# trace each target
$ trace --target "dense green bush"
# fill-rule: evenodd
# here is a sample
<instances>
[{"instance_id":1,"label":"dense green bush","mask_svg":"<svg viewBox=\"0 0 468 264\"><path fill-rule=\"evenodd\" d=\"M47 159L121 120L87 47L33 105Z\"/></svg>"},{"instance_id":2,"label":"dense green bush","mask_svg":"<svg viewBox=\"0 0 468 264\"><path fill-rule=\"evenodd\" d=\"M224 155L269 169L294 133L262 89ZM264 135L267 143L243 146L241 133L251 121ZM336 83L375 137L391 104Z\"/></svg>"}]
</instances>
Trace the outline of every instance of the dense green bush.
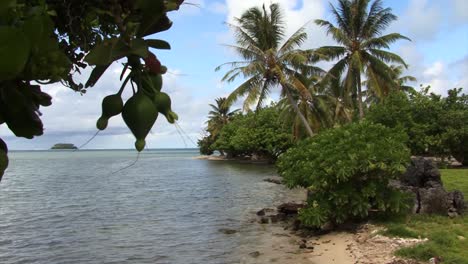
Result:
<instances>
[{"instance_id":1,"label":"dense green bush","mask_svg":"<svg viewBox=\"0 0 468 264\"><path fill-rule=\"evenodd\" d=\"M409 135L408 145L413 155L427 155L445 157L452 155L458 160L463 163L468 162L468 158L465 160L468 155L468 96L461 93L461 89L453 89L448 91L448 96L444 98L440 96L428 92L429 87L425 87L421 92L417 92L407 95L403 93L393 93L382 102L371 106L367 119L375 123L379 123L389 127L400 127Z\"/></svg>"},{"instance_id":2,"label":"dense green bush","mask_svg":"<svg viewBox=\"0 0 468 264\"><path fill-rule=\"evenodd\" d=\"M229 156L233 157L240 156L250 156L255 155L259 157L274 160L282 153L286 151L292 144L293 140L290 132L290 128L284 126L279 117L279 112L276 107L272 106L260 109L255 112L250 112L244 115L239 114L234 117L232 121L223 127L216 141L210 148L225 152Z\"/></svg>"},{"instance_id":3,"label":"dense green bush","mask_svg":"<svg viewBox=\"0 0 468 264\"><path fill-rule=\"evenodd\" d=\"M198 145L200 154L205 155L212 155L214 152L211 146L213 144L213 140L211 136L209 134L201 139L198 140L197 145Z\"/></svg>"},{"instance_id":4,"label":"dense green bush","mask_svg":"<svg viewBox=\"0 0 468 264\"><path fill-rule=\"evenodd\" d=\"M410 156L409 151L405 144L407 137L404 133L396 129L391 129L379 124L373 124L369 122L360 122L325 131L314 137L303 141L279 157L277 164L278 170L288 187L303 186L311 192L308 202L308 207L300 211L299 217L305 225L318 227L329 221L333 223L341 223L349 219L366 217L370 209L377 209L382 212L397 212L406 207L402 193L388 187L389 180L398 177L404 170Z\"/></svg>"}]
</instances>

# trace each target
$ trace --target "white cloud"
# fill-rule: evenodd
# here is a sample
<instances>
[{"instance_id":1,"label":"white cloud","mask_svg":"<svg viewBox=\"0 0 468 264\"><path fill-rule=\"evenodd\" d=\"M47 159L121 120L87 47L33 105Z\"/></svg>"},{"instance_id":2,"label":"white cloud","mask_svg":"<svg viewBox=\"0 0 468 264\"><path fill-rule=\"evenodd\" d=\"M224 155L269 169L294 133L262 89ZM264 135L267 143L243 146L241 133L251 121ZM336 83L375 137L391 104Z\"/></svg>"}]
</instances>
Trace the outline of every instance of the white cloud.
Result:
<instances>
[{"instance_id":1,"label":"white cloud","mask_svg":"<svg viewBox=\"0 0 468 264\"><path fill-rule=\"evenodd\" d=\"M326 36L325 31L317 26L313 21L316 19L324 17L326 10L325 6L328 1L322 0L274 0L270 1L258 0L241 1L235 0L226 0L227 11L227 22L233 23L235 17L240 17L247 9L255 6L260 7L264 4L267 9L270 3L279 3L284 15L284 20L286 23L286 37L290 36L301 27L305 25L308 36L308 41L304 44L303 48L314 48L325 45L330 44L331 42L330 38ZM302 4L301 8L297 8L300 4L301 2Z\"/></svg>"},{"instance_id":2,"label":"white cloud","mask_svg":"<svg viewBox=\"0 0 468 264\"><path fill-rule=\"evenodd\" d=\"M403 45L399 48L398 53L404 58L409 65L409 67L405 75L411 75L417 78L417 82L409 84L418 88L420 83L424 86L431 85L431 92L432 92L446 96L448 90L454 88L463 87L465 92L468 92L468 76L466 76L466 72L468 72L468 56L454 63L448 64L440 60L430 63L425 62L424 55L418 48L416 44L412 43L407 43L409 44Z\"/></svg>"},{"instance_id":3,"label":"white cloud","mask_svg":"<svg viewBox=\"0 0 468 264\"><path fill-rule=\"evenodd\" d=\"M453 9L457 19L460 21L464 22L468 22L468 11L467 13L468 7L468 1L466 0L452 0L453 2Z\"/></svg>"},{"instance_id":4,"label":"white cloud","mask_svg":"<svg viewBox=\"0 0 468 264\"><path fill-rule=\"evenodd\" d=\"M207 7L209 11L210 11L217 14L226 14L227 10L227 7L225 3L216 1L217 2L213 2L209 3Z\"/></svg>"},{"instance_id":5,"label":"white cloud","mask_svg":"<svg viewBox=\"0 0 468 264\"><path fill-rule=\"evenodd\" d=\"M411 0L403 15L395 23L392 28L402 29L395 32L402 32L407 33L410 38L424 40L433 39L439 31L443 24L444 17L442 13L442 8L436 4L438 1L418 0Z\"/></svg>"}]
</instances>

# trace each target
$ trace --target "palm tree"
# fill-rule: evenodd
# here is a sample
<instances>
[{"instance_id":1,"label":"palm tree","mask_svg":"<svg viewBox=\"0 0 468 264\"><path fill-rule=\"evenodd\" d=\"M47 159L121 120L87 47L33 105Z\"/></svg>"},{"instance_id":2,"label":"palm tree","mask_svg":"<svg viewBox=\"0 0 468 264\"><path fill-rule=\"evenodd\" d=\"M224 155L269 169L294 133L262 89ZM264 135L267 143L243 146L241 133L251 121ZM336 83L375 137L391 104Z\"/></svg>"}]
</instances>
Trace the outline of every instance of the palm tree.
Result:
<instances>
[{"instance_id":1,"label":"palm tree","mask_svg":"<svg viewBox=\"0 0 468 264\"><path fill-rule=\"evenodd\" d=\"M236 109L232 111L230 109L230 105L226 103L226 98L221 97L215 99L216 105L210 103L209 106L213 109L209 113L208 117L209 119L207 122L208 126L207 130L211 133L211 137L215 138L219 133L224 125L225 125L231 120L234 115L240 111L240 109Z\"/></svg>"},{"instance_id":2,"label":"palm tree","mask_svg":"<svg viewBox=\"0 0 468 264\"><path fill-rule=\"evenodd\" d=\"M380 81L382 89L374 89L371 87L372 83L370 83L366 80L362 84L368 87L366 96L368 103L381 101L379 99L387 95L391 90L402 91L408 93L417 91L413 87L406 84L408 82L415 82L416 78L409 75L403 76L404 67L401 65L391 65L390 68L392 72L391 73L392 83L385 83L382 81ZM375 91L381 91L385 94L376 94Z\"/></svg>"},{"instance_id":3,"label":"palm tree","mask_svg":"<svg viewBox=\"0 0 468 264\"><path fill-rule=\"evenodd\" d=\"M418 80L413 76L409 75L403 76L404 67L400 65L393 65L391 66L392 72L392 76L393 80L397 83L398 90L406 92L415 92L415 88L406 84L408 82L415 82Z\"/></svg>"},{"instance_id":4,"label":"palm tree","mask_svg":"<svg viewBox=\"0 0 468 264\"><path fill-rule=\"evenodd\" d=\"M330 70L326 79L341 78L344 73L345 75L343 79L344 89L354 97L357 101L359 112L359 116L362 120L364 116L361 80L361 74L365 75L369 83L373 83L368 87L374 89L376 94L383 94L383 83L392 84L392 69L385 63L394 63L408 67L401 57L383 49L389 49L390 44L402 39L410 39L398 33L391 33L382 36L382 32L386 29L391 22L398 18L392 13L390 8L382 8L382 0L376 0L371 3L371 0L338 0L338 7L336 8L330 3L331 11L336 21L337 26L328 21L319 19L315 21L318 25L327 28L327 33L341 46L326 46L318 49L317 53L324 55L329 60L339 60Z\"/></svg>"},{"instance_id":5,"label":"palm tree","mask_svg":"<svg viewBox=\"0 0 468 264\"><path fill-rule=\"evenodd\" d=\"M318 81L320 76L310 76L297 72L296 77L309 91L311 95L311 99L307 99L301 96L297 91L291 91L293 99L297 102L299 110L314 131L318 131L319 129L329 127L333 125L333 115L329 97L319 91ZM287 124L291 125L293 132L293 137L296 139L301 138L306 135L299 116L295 114L295 110L285 97L278 102L278 107L281 111L280 118Z\"/></svg>"},{"instance_id":6,"label":"palm tree","mask_svg":"<svg viewBox=\"0 0 468 264\"><path fill-rule=\"evenodd\" d=\"M231 82L240 76L247 79L228 96L226 101L230 103L245 95L244 110L249 109L250 105L256 103L258 109L273 88L279 86L300 119L310 136L315 135L306 119L299 110L297 103L292 96L292 91L297 91L303 97L309 99L311 98L307 88L294 76L297 69L309 74L315 73L319 69L307 63L312 61L313 50L301 50L297 48L306 40L307 35L302 27L283 43L284 33L284 23L278 4L271 4L268 12L263 4L262 9L255 7L249 9L239 18L235 18L235 24L228 24L235 31L236 45L227 45L236 51L242 59L241 61L228 62L215 68L219 70L224 64L232 67L221 80Z\"/></svg>"}]
</instances>

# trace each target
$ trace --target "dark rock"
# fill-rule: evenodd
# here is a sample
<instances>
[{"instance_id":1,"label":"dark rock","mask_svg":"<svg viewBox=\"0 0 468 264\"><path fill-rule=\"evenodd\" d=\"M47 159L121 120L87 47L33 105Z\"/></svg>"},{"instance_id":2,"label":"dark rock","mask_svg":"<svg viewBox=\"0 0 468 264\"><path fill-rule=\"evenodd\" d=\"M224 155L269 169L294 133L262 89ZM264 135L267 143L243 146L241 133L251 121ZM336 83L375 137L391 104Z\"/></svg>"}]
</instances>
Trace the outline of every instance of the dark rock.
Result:
<instances>
[{"instance_id":1,"label":"dark rock","mask_svg":"<svg viewBox=\"0 0 468 264\"><path fill-rule=\"evenodd\" d=\"M277 223L279 220L277 215L271 215L270 218L272 223Z\"/></svg>"},{"instance_id":2,"label":"dark rock","mask_svg":"<svg viewBox=\"0 0 468 264\"><path fill-rule=\"evenodd\" d=\"M457 190L453 191L448 194L449 198L449 201L452 201L452 205L453 209L459 213L463 213L465 209L464 195L463 194L461 191L460 191Z\"/></svg>"},{"instance_id":3,"label":"dark rock","mask_svg":"<svg viewBox=\"0 0 468 264\"><path fill-rule=\"evenodd\" d=\"M292 230L294 231L298 231L300 229L301 225L301 221L299 219L295 219L292 224Z\"/></svg>"},{"instance_id":4,"label":"dark rock","mask_svg":"<svg viewBox=\"0 0 468 264\"><path fill-rule=\"evenodd\" d=\"M278 178L267 178L262 181L273 183L276 184L282 184L282 180Z\"/></svg>"},{"instance_id":5,"label":"dark rock","mask_svg":"<svg viewBox=\"0 0 468 264\"><path fill-rule=\"evenodd\" d=\"M261 253L259 251L256 251L249 253L250 256L255 258L259 256L260 256Z\"/></svg>"},{"instance_id":6,"label":"dark rock","mask_svg":"<svg viewBox=\"0 0 468 264\"><path fill-rule=\"evenodd\" d=\"M218 230L220 232L226 234L233 234L237 233L237 230L225 228L222 228Z\"/></svg>"},{"instance_id":7,"label":"dark rock","mask_svg":"<svg viewBox=\"0 0 468 264\"><path fill-rule=\"evenodd\" d=\"M287 215L283 213L279 212L281 213L276 214L276 218L280 221L285 221L287 219Z\"/></svg>"},{"instance_id":8,"label":"dark rock","mask_svg":"<svg viewBox=\"0 0 468 264\"><path fill-rule=\"evenodd\" d=\"M448 194L443 188L419 188L419 201L420 205L418 213L425 214L446 214L451 206L447 198Z\"/></svg>"},{"instance_id":9,"label":"dark rock","mask_svg":"<svg viewBox=\"0 0 468 264\"><path fill-rule=\"evenodd\" d=\"M265 214L265 209L263 209L259 210L256 214L258 216L264 216Z\"/></svg>"},{"instance_id":10,"label":"dark rock","mask_svg":"<svg viewBox=\"0 0 468 264\"><path fill-rule=\"evenodd\" d=\"M411 160L411 164L407 167L406 172L399 178L404 185L416 187L430 187L436 185L442 185L441 176L439 171L437 167L432 160L421 157L412 157Z\"/></svg>"},{"instance_id":11,"label":"dark rock","mask_svg":"<svg viewBox=\"0 0 468 264\"><path fill-rule=\"evenodd\" d=\"M305 204L301 203L295 203L289 202L291 203L284 203L277 207L279 212L282 213L284 213L286 215L294 215L298 214L298 210L304 208L305 206Z\"/></svg>"},{"instance_id":12,"label":"dark rock","mask_svg":"<svg viewBox=\"0 0 468 264\"><path fill-rule=\"evenodd\" d=\"M269 218L267 217L261 217L259 222L262 224L268 224L269 222Z\"/></svg>"},{"instance_id":13,"label":"dark rock","mask_svg":"<svg viewBox=\"0 0 468 264\"><path fill-rule=\"evenodd\" d=\"M464 210L465 206L463 194L459 191L447 192L443 187L439 170L431 159L420 157L413 157L410 164L407 168L406 172L401 176L399 181L391 181L389 185L394 188L412 195L413 199L412 213L431 214L438 214L454 216L461 214Z\"/></svg>"}]
</instances>

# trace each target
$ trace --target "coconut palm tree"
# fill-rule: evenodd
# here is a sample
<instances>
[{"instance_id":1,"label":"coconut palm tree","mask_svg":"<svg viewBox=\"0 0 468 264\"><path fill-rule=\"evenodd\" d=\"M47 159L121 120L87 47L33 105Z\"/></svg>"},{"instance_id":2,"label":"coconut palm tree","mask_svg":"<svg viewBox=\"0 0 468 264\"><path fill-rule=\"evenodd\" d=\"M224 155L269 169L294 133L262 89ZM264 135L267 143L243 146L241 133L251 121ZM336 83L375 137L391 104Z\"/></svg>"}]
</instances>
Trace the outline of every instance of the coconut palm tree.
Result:
<instances>
[{"instance_id":1,"label":"coconut palm tree","mask_svg":"<svg viewBox=\"0 0 468 264\"><path fill-rule=\"evenodd\" d=\"M366 80L362 84L368 87L366 95L366 99L367 103L379 102L382 97L386 96L390 92L394 90L398 91L402 91L408 93L417 91L413 87L406 84L408 82L415 82L416 78L409 75L403 76L404 67L401 65L390 65L392 81L391 83L386 83L381 80L379 82L384 89L375 89L371 87L372 83L370 83ZM384 94L376 94L376 91L384 92Z\"/></svg>"},{"instance_id":2,"label":"coconut palm tree","mask_svg":"<svg viewBox=\"0 0 468 264\"><path fill-rule=\"evenodd\" d=\"M226 103L226 97L215 98L216 105L210 104L208 105L212 108L209 112L207 124L208 124L207 130L211 133L211 137L215 138L219 133L224 125L225 125L231 120L234 115L240 111L240 109L236 109L232 111L230 104Z\"/></svg>"},{"instance_id":3,"label":"coconut palm tree","mask_svg":"<svg viewBox=\"0 0 468 264\"><path fill-rule=\"evenodd\" d=\"M331 22L319 19L314 22L318 25L326 28L327 32L340 46L326 46L318 49L317 53L324 55L329 60L338 60L330 70L326 79L339 78L343 77L344 89L356 99L359 111L359 116L362 120L364 116L361 74L365 75L370 85L368 87L374 89L375 94L385 94L381 90L386 88L381 84L393 84L392 75L392 69L385 63L394 63L407 67L405 61L398 55L383 49L389 49L390 44L402 39L410 39L398 33L393 33L382 35L382 33L397 17L391 13L391 8L383 8L381 0L338 0L338 7L330 4L332 13L336 21L336 25Z\"/></svg>"},{"instance_id":4,"label":"coconut palm tree","mask_svg":"<svg viewBox=\"0 0 468 264\"><path fill-rule=\"evenodd\" d=\"M333 116L330 99L327 95L322 93L319 89L318 82L321 76L310 76L297 72L296 77L309 91L311 95L311 99L307 99L301 96L298 92L294 91L291 92L293 98L297 103L299 110L314 131L318 131L319 129L329 127L333 125ZM292 127L293 135L294 139L302 138L307 135L303 127L300 119L286 97L284 97L279 101L278 106L281 112L280 117L284 122Z\"/></svg>"},{"instance_id":5,"label":"coconut palm tree","mask_svg":"<svg viewBox=\"0 0 468 264\"><path fill-rule=\"evenodd\" d=\"M296 91L303 97L307 99L311 98L307 88L294 76L297 69L309 74L319 71L319 69L310 64L314 58L312 50L302 50L298 47L306 40L307 36L302 26L291 37L284 41L285 30L282 15L278 4L271 4L267 10L263 4L263 8L253 7L244 12L240 18L235 18L235 22L229 25L235 33L236 45L227 45L234 49L240 56L242 60L226 63L215 68L219 70L222 66L228 65L232 67L223 77L223 81L231 82L240 76L247 79L228 96L227 102L230 103L245 95L244 110L248 109L254 103L258 109L274 87L280 87L310 136L314 134L308 122L298 109L298 105L292 96L292 91Z\"/></svg>"}]
</instances>

